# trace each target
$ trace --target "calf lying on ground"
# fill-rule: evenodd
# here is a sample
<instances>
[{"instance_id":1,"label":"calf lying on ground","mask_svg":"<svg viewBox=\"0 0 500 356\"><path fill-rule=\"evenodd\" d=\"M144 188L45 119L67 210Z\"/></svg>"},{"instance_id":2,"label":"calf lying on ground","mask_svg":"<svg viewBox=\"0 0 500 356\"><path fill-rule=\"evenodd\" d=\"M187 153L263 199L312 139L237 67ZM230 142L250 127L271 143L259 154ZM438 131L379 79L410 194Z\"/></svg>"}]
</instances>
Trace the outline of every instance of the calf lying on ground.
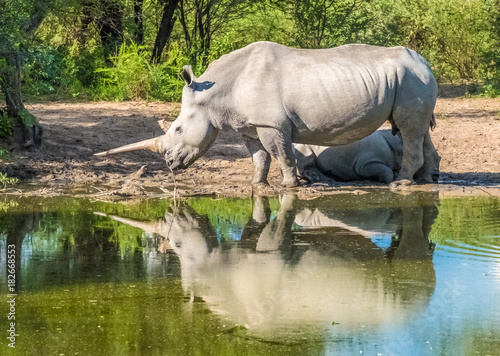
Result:
<instances>
[{"instance_id":1,"label":"calf lying on ground","mask_svg":"<svg viewBox=\"0 0 500 356\"><path fill-rule=\"evenodd\" d=\"M372 134L354 143L338 146L322 146L302 144L294 144L293 150L297 161L298 174L313 183L335 183L335 179L341 181L364 180L371 180L385 183L389 183L395 180L401 167L403 148L403 142L400 135L393 135L391 130L378 130ZM439 156L432 145L433 150L432 154L436 163L432 170L432 177L419 175L419 170L415 175L415 181L419 183L437 183L439 175Z\"/></svg>"}]
</instances>

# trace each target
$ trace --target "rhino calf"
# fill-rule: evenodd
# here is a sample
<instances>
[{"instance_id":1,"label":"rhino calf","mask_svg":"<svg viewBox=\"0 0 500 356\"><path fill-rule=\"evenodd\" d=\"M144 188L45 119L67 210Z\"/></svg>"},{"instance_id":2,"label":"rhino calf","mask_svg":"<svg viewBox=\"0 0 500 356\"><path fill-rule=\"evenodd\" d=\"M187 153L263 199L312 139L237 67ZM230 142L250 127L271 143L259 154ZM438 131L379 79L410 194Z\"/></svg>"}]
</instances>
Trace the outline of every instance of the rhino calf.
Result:
<instances>
[{"instance_id":1,"label":"rhino calf","mask_svg":"<svg viewBox=\"0 0 500 356\"><path fill-rule=\"evenodd\" d=\"M396 179L401 166L403 151L403 142L400 135L393 135L391 130L378 130L363 139L350 144L338 146L322 146L302 144L295 144L293 148L299 175L314 183L335 183L335 179L341 181L364 180L371 180L386 183L391 183ZM439 163L440 159L434 148L433 155L432 177L424 176L418 170L414 178L417 183L426 183L437 182L439 175Z\"/></svg>"}]
</instances>

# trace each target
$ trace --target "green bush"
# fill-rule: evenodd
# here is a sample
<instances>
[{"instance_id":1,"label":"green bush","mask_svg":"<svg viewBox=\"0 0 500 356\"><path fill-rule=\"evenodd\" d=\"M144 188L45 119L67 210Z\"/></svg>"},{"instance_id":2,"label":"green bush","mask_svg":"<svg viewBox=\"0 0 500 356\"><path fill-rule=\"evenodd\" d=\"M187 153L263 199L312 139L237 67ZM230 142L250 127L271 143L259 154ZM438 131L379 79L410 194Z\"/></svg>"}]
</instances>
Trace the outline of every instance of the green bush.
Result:
<instances>
[{"instance_id":1,"label":"green bush","mask_svg":"<svg viewBox=\"0 0 500 356\"><path fill-rule=\"evenodd\" d=\"M196 36L187 36L178 19L175 24L172 35L159 63L150 63L151 51L158 28L158 24L163 6L157 6L150 2L144 9L144 47L128 42L137 30L131 7L124 6L123 37L125 42L109 60L105 58L102 33L96 23L84 23L88 4L70 3L70 11L55 12L45 19L33 40L22 47L31 49L25 53L25 66L23 70L23 91L36 96L51 94L58 98L67 96L99 99L128 100L133 99L178 101L181 97L183 82L180 76L183 64L192 64L195 75L200 75L209 63L232 51L255 41L266 40L278 42L284 45L308 48L325 48L350 43L363 43L386 46L404 46L414 49L426 58L439 81L460 82L476 85L481 95L498 96L500 92L500 0L340 0L335 2L287 0L255 2L237 16L229 16L224 23L212 22L209 53ZM17 31L14 25L6 33ZM6 41L13 46L11 35ZM186 27L192 26L188 17ZM5 46L0 44L0 53Z\"/></svg>"},{"instance_id":2,"label":"green bush","mask_svg":"<svg viewBox=\"0 0 500 356\"><path fill-rule=\"evenodd\" d=\"M118 54L110 58L112 63L112 67L102 68L95 69L97 73L102 73L101 83L99 85L100 93L104 99L115 99L119 100L140 99L146 98L149 91L148 82L148 60L144 48L138 46L133 43L130 45L122 44Z\"/></svg>"},{"instance_id":3,"label":"green bush","mask_svg":"<svg viewBox=\"0 0 500 356\"><path fill-rule=\"evenodd\" d=\"M97 49L90 50L84 49L77 51L73 48L69 48L60 46L57 49L40 44L26 54L24 60L25 64L22 71L23 85L23 89L26 94L34 96L53 95L57 98L68 95L74 97L78 97L84 94L92 97L91 93L97 82L98 76L95 72L96 68L100 67L104 65L104 60L101 50Z\"/></svg>"},{"instance_id":4,"label":"green bush","mask_svg":"<svg viewBox=\"0 0 500 356\"><path fill-rule=\"evenodd\" d=\"M167 52L165 61L152 65L150 65L149 70L150 94L150 98L156 100L173 101L177 102L181 100L183 87L185 83L181 78L182 67L190 62L185 52L178 44L173 42ZM196 66L193 69L195 73L200 72Z\"/></svg>"},{"instance_id":5,"label":"green bush","mask_svg":"<svg viewBox=\"0 0 500 356\"><path fill-rule=\"evenodd\" d=\"M500 82L496 81L498 82L493 82L483 85L480 91L481 95L492 98L495 98L500 96Z\"/></svg>"},{"instance_id":6,"label":"green bush","mask_svg":"<svg viewBox=\"0 0 500 356\"><path fill-rule=\"evenodd\" d=\"M100 98L104 99L127 100L139 100L137 99L154 100L179 101L181 97L184 83L180 78L180 74L182 70L182 66L188 63L187 58L175 42L172 44L167 54L167 60L160 63L150 63L150 53L146 51L145 47L139 46L132 42L130 45L124 44L120 47L119 53L115 56L111 57L112 67L103 68L99 68L95 71L102 75L97 91Z\"/></svg>"},{"instance_id":7,"label":"green bush","mask_svg":"<svg viewBox=\"0 0 500 356\"><path fill-rule=\"evenodd\" d=\"M23 78L24 90L29 94L36 96L54 93L61 83L61 70L63 54L57 50L48 46L42 44L25 54L25 64L23 67Z\"/></svg>"},{"instance_id":8,"label":"green bush","mask_svg":"<svg viewBox=\"0 0 500 356\"><path fill-rule=\"evenodd\" d=\"M18 179L14 177L8 177L6 173L0 173L0 185L4 187L2 188L5 189L7 185L12 185L17 183L18 181Z\"/></svg>"},{"instance_id":9,"label":"green bush","mask_svg":"<svg viewBox=\"0 0 500 356\"><path fill-rule=\"evenodd\" d=\"M11 135L12 135L14 124L14 119L8 116L7 113L0 110L0 137L7 137Z\"/></svg>"},{"instance_id":10,"label":"green bush","mask_svg":"<svg viewBox=\"0 0 500 356\"><path fill-rule=\"evenodd\" d=\"M377 45L388 46L402 45L418 51L428 61L436 77L440 81L455 82L460 81L485 83L491 72L491 62L498 62L498 29L492 9L497 0L377 0L368 2L358 15L366 20L353 36L354 42L360 42Z\"/></svg>"},{"instance_id":11,"label":"green bush","mask_svg":"<svg viewBox=\"0 0 500 356\"><path fill-rule=\"evenodd\" d=\"M98 48L88 49L85 48L78 51L71 49L68 52L62 59L61 76L61 94L68 94L74 98L85 97L89 97L91 98L95 96L95 88L99 82L100 75L96 73L96 69L104 66L105 62L102 51Z\"/></svg>"}]
</instances>

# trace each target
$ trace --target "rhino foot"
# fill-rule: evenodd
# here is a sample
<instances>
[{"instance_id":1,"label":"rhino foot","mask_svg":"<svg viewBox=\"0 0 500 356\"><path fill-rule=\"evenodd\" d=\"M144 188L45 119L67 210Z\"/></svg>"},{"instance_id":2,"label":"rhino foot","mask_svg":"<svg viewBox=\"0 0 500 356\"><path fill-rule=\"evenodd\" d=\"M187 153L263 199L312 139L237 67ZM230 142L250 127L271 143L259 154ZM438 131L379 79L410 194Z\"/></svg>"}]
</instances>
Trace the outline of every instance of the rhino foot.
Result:
<instances>
[{"instance_id":1,"label":"rhino foot","mask_svg":"<svg viewBox=\"0 0 500 356\"><path fill-rule=\"evenodd\" d=\"M412 185L413 182L411 180L407 179L403 179L401 180L397 180L390 183L390 188L393 189L403 189Z\"/></svg>"},{"instance_id":2,"label":"rhino foot","mask_svg":"<svg viewBox=\"0 0 500 356\"><path fill-rule=\"evenodd\" d=\"M267 180L255 180L251 182L251 184L254 188L265 187L269 186L269 184Z\"/></svg>"},{"instance_id":3,"label":"rhino foot","mask_svg":"<svg viewBox=\"0 0 500 356\"><path fill-rule=\"evenodd\" d=\"M284 179L281 184L284 187L291 188L296 187L301 185L298 180L297 178L292 178L294 179L286 180Z\"/></svg>"}]
</instances>

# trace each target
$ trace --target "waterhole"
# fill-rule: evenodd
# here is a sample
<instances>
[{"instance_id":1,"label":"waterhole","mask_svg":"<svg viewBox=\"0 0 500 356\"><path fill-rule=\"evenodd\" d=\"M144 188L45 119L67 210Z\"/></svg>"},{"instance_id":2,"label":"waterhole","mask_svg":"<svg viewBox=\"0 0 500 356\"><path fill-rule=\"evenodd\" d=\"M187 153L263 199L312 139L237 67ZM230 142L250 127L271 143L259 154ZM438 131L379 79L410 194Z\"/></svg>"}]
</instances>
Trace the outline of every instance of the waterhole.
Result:
<instances>
[{"instance_id":1,"label":"waterhole","mask_svg":"<svg viewBox=\"0 0 500 356\"><path fill-rule=\"evenodd\" d=\"M500 355L500 199L496 197L466 197L439 199L438 193L415 193L404 195L374 190L360 195L342 194L305 201L290 195L249 199L193 197L178 201L152 199L133 202L108 202L66 198L1 198L0 205L0 296L1 354L50 355L353 355ZM8 331L14 322L14 339Z\"/></svg>"}]
</instances>

